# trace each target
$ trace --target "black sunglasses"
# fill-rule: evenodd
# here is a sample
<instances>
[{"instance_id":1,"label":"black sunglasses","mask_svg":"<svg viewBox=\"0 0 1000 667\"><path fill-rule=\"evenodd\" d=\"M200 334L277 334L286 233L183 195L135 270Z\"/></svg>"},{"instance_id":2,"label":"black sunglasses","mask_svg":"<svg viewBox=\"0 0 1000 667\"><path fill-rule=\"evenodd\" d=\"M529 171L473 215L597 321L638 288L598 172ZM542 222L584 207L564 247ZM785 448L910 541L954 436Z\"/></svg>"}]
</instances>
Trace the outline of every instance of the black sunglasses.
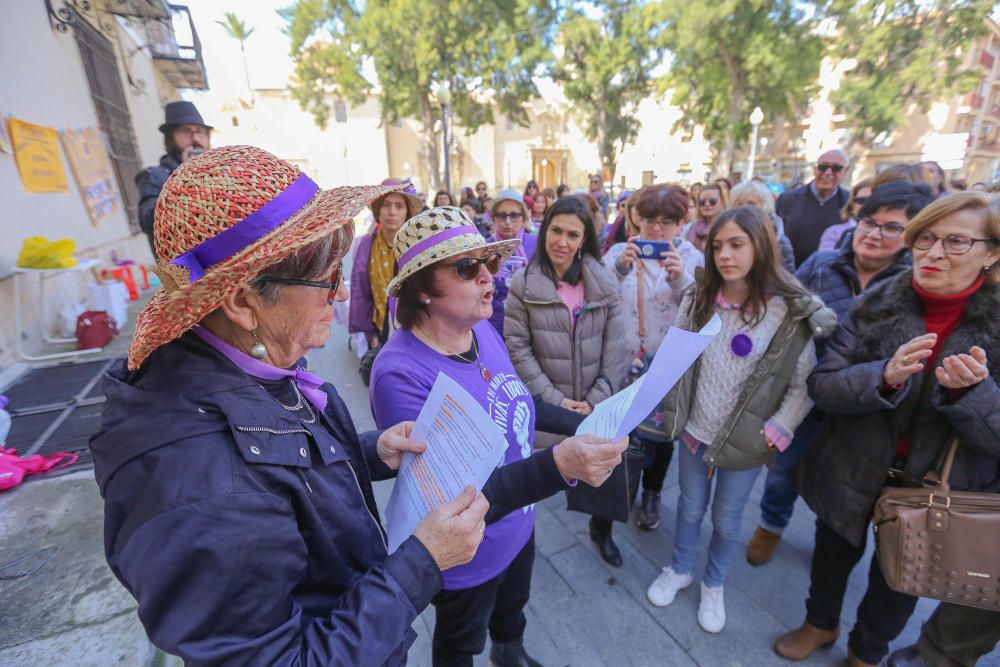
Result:
<instances>
[{"instance_id":1,"label":"black sunglasses","mask_svg":"<svg viewBox=\"0 0 1000 667\"><path fill-rule=\"evenodd\" d=\"M718 204L719 200L715 198L708 199L703 199L699 200L699 205L703 207L706 206L714 206Z\"/></svg>"},{"instance_id":2,"label":"black sunglasses","mask_svg":"<svg viewBox=\"0 0 1000 667\"><path fill-rule=\"evenodd\" d=\"M522 213L518 212L513 212L505 213L501 212L494 215L493 218L498 221L503 221L508 220L511 222L516 222L522 218Z\"/></svg>"},{"instance_id":3,"label":"black sunglasses","mask_svg":"<svg viewBox=\"0 0 1000 667\"><path fill-rule=\"evenodd\" d=\"M256 278L252 283L269 283L285 285L292 285L316 287L328 290L328 304L333 304L340 286L342 276L340 267L338 266L331 275L329 281L314 281L263 276Z\"/></svg>"},{"instance_id":4,"label":"black sunglasses","mask_svg":"<svg viewBox=\"0 0 1000 667\"><path fill-rule=\"evenodd\" d=\"M829 170L836 174L841 172L844 168L844 165L839 164L821 163L816 166L817 170L821 173L825 172Z\"/></svg>"},{"instance_id":5,"label":"black sunglasses","mask_svg":"<svg viewBox=\"0 0 1000 667\"><path fill-rule=\"evenodd\" d=\"M452 263L448 266L454 267L460 279L468 281L475 280L479 275L481 265L485 265L491 275L495 275L500 271L502 256L498 253L491 253L482 257L464 257Z\"/></svg>"}]
</instances>

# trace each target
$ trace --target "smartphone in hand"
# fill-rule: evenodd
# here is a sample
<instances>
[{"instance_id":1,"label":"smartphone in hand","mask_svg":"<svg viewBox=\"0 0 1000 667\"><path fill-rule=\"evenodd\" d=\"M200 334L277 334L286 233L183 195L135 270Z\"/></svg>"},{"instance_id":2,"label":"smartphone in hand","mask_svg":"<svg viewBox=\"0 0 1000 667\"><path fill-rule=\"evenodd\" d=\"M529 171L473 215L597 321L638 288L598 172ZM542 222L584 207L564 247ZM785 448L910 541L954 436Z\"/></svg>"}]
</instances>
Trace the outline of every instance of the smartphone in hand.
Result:
<instances>
[{"instance_id":1,"label":"smartphone in hand","mask_svg":"<svg viewBox=\"0 0 1000 667\"><path fill-rule=\"evenodd\" d=\"M669 241L655 241L638 239L635 242L640 250L642 259L647 260L661 260L667 252L671 250L671 245Z\"/></svg>"}]
</instances>

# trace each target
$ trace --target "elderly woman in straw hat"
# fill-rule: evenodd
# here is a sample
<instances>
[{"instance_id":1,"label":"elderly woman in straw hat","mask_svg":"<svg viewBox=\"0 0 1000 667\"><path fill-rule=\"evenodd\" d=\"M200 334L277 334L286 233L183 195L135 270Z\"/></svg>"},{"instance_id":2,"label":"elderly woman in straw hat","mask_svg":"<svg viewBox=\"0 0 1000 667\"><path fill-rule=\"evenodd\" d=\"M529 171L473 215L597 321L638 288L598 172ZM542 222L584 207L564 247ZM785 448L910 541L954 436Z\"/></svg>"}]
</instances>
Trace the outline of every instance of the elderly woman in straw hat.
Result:
<instances>
[{"instance_id":1,"label":"elderly woman in straw hat","mask_svg":"<svg viewBox=\"0 0 1000 667\"><path fill-rule=\"evenodd\" d=\"M376 422L380 427L416 417L441 371L462 385L484 408L505 435L508 444L502 465L492 475L482 491L490 503L484 542L472 562L444 572L444 589L432 599L437 611L432 656L435 665L473 665L473 657L484 650L487 628L492 638L491 663L503 667L538 665L524 650L522 640L526 622L523 609L528 600L534 552L534 503L567 488L568 480L580 479L594 486L604 483L620 460L628 441L609 442L589 436L572 437L549 449L533 453L536 410L532 395L517 376L500 334L489 324L495 287L491 278L521 242L516 238L494 242L485 242L464 210L444 206L423 213L404 223L393 243L401 272L389 285L389 294L396 297L396 314L400 327L384 347L374 365L369 399Z\"/></svg>"},{"instance_id":2,"label":"elderly woman in straw hat","mask_svg":"<svg viewBox=\"0 0 1000 667\"><path fill-rule=\"evenodd\" d=\"M334 300L345 298L339 259L351 242L350 220L364 204L396 187L346 187L324 192L296 167L252 146L233 146L212 150L181 165L168 180L157 203L155 223L158 270L163 286L139 316L128 359L108 372L104 385L107 400L101 431L92 439L96 478L105 501L106 556L113 572L138 602L138 614L154 644L191 664L234 665L316 664L401 665L415 636L410 625L442 587L441 571L471 560L483 536L488 502L471 487L427 516L399 549L389 555L370 481L394 476L403 452L420 452L424 446L408 439L412 423L359 435L334 387L304 369L301 357L327 340Z\"/></svg>"}]
</instances>

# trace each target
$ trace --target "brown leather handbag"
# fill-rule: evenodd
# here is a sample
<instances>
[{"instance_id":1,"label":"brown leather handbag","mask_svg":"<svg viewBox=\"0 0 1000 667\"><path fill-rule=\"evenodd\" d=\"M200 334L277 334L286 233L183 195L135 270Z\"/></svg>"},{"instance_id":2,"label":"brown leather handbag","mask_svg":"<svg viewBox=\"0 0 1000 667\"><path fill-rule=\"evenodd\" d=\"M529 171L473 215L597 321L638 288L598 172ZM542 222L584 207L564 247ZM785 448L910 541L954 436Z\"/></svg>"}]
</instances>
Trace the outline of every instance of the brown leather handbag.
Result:
<instances>
[{"instance_id":1,"label":"brown leather handbag","mask_svg":"<svg viewBox=\"0 0 1000 667\"><path fill-rule=\"evenodd\" d=\"M927 473L919 487L884 487L875 507L873 517L879 561L888 586L897 592L1000 612L1000 493L952 491L948 482L958 445L956 438L951 442L941 466Z\"/></svg>"}]
</instances>

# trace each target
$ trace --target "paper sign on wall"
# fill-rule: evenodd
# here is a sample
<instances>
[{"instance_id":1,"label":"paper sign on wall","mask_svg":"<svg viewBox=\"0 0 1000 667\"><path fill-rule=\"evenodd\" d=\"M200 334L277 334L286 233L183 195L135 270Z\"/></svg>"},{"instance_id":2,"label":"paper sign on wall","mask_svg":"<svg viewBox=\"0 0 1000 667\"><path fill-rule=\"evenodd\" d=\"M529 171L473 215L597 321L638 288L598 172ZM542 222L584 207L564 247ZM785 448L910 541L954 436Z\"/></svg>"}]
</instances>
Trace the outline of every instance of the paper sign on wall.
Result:
<instances>
[{"instance_id":1,"label":"paper sign on wall","mask_svg":"<svg viewBox=\"0 0 1000 667\"><path fill-rule=\"evenodd\" d=\"M61 133L62 144L92 224L96 226L105 218L119 209L121 205L120 197L116 189L111 165L108 157L103 135L98 128L91 127L76 131L67 129Z\"/></svg>"},{"instance_id":2,"label":"paper sign on wall","mask_svg":"<svg viewBox=\"0 0 1000 667\"><path fill-rule=\"evenodd\" d=\"M68 192L69 188L62 162L57 134L53 129L28 123L12 117L8 123L16 161L23 186L27 192L34 193L57 192Z\"/></svg>"}]
</instances>

